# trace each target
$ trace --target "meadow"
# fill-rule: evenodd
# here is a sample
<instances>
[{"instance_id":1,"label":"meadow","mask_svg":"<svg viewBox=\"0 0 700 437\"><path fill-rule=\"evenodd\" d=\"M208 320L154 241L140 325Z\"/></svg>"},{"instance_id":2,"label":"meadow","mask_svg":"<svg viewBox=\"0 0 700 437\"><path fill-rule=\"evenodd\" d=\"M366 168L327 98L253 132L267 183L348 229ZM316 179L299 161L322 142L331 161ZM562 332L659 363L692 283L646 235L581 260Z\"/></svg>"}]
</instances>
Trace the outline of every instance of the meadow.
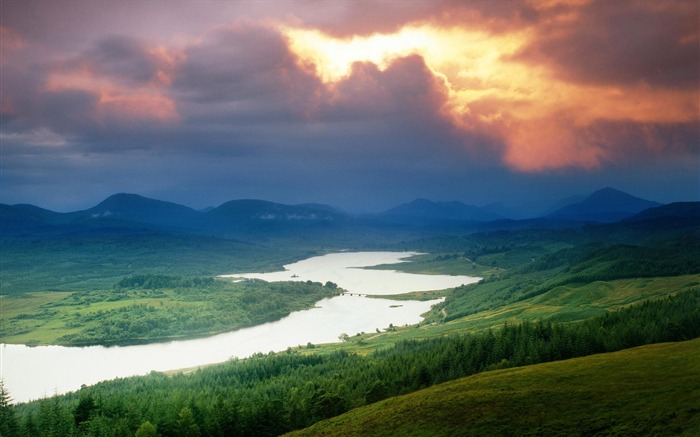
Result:
<instances>
[{"instance_id":1,"label":"meadow","mask_svg":"<svg viewBox=\"0 0 700 437\"><path fill-rule=\"evenodd\" d=\"M700 373L700 339L685 342L656 344L621 351L543 364L487 372L445 383L409 394L384 400L318 423L302 431L292 432L289 436L339 436L352 435L375 436L409 435L418 436L450 436L537 435L560 436L615 435L697 435L700 431Z\"/></svg>"}]
</instances>

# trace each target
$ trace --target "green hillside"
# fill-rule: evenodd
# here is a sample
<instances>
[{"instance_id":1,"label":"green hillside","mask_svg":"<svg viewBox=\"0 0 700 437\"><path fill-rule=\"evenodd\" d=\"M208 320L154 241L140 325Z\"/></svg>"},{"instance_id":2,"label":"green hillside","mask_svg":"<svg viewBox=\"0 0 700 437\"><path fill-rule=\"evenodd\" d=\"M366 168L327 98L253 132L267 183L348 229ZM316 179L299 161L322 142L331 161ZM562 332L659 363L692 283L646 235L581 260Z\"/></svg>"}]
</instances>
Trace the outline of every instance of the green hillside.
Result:
<instances>
[{"instance_id":1,"label":"green hillside","mask_svg":"<svg viewBox=\"0 0 700 437\"><path fill-rule=\"evenodd\" d=\"M334 436L360 435L367 436L398 435L433 436L481 435L699 435L700 428L700 339L685 342L656 344L622 351L518 368L487 372L449 382L410 394L384 400L318 423L307 429L291 434L297 436L313 435Z\"/></svg>"},{"instance_id":2,"label":"green hillside","mask_svg":"<svg viewBox=\"0 0 700 437\"><path fill-rule=\"evenodd\" d=\"M688 340L700 337L700 290L694 289L659 300L652 300L577 323L524 323L473 334L452 335L423 340L405 340L368 354L355 354L342 349L328 354L326 345L298 348L210 366L191 373L166 375L155 372L145 376L106 381L76 392L6 408L7 420L20 436L131 435L148 421L163 436L198 435L186 433L193 424L204 435L272 436L308 427L318 422L378 401L407 394L478 373L621 350L646 344ZM658 377L651 368L628 366L639 381ZM688 361L673 364L687 372L697 360L695 355L687 353ZM649 422L663 427L668 416L650 416ZM587 399L616 410L620 405L603 402L591 395ZM554 380L565 393L568 383L567 376ZM606 376L597 379L607 385L612 379ZM686 375L664 364L672 374ZM692 382L683 381L679 386L693 388ZM691 414L684 410L677 413L681 418ZM677 392L674 386L669 386L670 397ZM546 410L539 410L543 416L550 417ZM596 383L595 377L582 379ZM417 404L415 408L422 412L423 405ZM645 400L654 402L655 394ZM573 390L580 386L573 381Z\"/></svg>"}]
</instances>

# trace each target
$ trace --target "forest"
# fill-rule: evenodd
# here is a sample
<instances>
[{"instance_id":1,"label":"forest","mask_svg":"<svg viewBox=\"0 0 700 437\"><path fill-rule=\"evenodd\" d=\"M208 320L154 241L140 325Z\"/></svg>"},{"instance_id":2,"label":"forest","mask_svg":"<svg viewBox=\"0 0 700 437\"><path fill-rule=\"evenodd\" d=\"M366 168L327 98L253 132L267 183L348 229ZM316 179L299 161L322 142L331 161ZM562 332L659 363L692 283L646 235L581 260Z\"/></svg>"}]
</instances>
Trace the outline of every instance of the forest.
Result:
<instances>
[{"instance_id":1,"label":"forest","mask_svg":"<svg viewBox=\"0 0 700 437\"><path fill-rule=\"evenodd\" d=\"M336 295L339 291L336 284L312 282L288 282L270 283L258 280L243 280L235 283L228 279L217 279L210 277L165 275L161 274L140 274L124 277L112 289L78 291L56 300L48 300L30 312L15 311L9 305L2 317L7 320L2 326L2 335L5 339L27 334L32 344L32 335L39 339L44 334L54 336L43 341L65 345L126 344L209 335L278 320L294 311L310 308L319 300ZM56 320L63 323L59 330L55 328ZM53 329L42 329L46 324Z\"/></svg>"},{"instance_id":2,"label":"forest","mask_svg":"<svg viewBox=\"0 0 700 437\"><path fill-rule=\"evenodd\" d=\"M483 371L538 363L618 350L651 343L685 340L700 337L700 289L695 288L661 300L649 301L577 323L520 323L485 332L397 342L395 346L366 355L338 351L326 354L310 353L309 346L280 353L258 354L250 359L234 360L187 374L167 375L155 372L145 376L104 382L73 393L14 406L9 401L12 394L3 389L3 435L36 436L103 436L144 435L180 436L275 435L301 428L360 406Z\"/></svg>"}]
</instances>

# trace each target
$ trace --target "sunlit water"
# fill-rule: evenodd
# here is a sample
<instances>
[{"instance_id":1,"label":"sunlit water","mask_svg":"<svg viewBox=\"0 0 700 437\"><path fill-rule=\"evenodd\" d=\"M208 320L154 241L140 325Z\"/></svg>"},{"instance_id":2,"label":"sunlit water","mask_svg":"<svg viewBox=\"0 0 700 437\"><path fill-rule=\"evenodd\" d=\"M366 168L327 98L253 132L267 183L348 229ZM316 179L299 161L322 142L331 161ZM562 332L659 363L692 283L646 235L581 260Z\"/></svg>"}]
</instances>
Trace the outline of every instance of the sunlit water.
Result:
<instances>
[{"instance_id":1,"label":"sunlit water","mask_svg":"<svg viewBox=\"0 0 700 437\"><path fill-rule=\"evenodd\" d=\"M200 365L225 361L232 357L246 357L258 352L280 351L292 346L338 341L339 334L346 333L371 332L393 325L399 326L418 323L421 319L420 315L440 300L425 301L398 301L365 297L364 294L383 295L450 288L476 281L480 278L464 276L408 274L392 271L362 269L358 267L398 262L414 253L408 252L342 252L308 259L285 266L286 271L262 274L236 274L231 277L261 278L268 281L307 280L323 282L332 281L352 294L320 300L313 309L296 312L278 321L205 338L144 345L117 347L81 347L0 345L0 371L6 387L15 401L20 402L79 389L82 384L90 385L103 380Z\"/></svg>"}]
</instances>

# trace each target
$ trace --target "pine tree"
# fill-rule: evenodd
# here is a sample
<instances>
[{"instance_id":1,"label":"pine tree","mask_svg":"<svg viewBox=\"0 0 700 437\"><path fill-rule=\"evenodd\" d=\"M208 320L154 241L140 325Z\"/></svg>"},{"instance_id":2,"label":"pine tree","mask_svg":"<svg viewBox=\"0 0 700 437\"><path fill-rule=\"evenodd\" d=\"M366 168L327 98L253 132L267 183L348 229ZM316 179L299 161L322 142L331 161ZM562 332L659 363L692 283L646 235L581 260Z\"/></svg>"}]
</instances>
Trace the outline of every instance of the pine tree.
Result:
<instances>
[{"instance_id":1,"label":"pine tree","mask_svg":"<svg viewBox=\"0 0 700 437\"><path fill-rule=\"evenodd\" d=\"M155 437L158 435L156 426L149 421L145 421L147 422L142 423L138 430L136 431L135 436L138 437Z\"/></svg>"},{"instance_id":2,"label":"pine tree","mask_svg":"<svg viewBox=\"0 0 700 437\"><path fill-rule=\"evenodd\" d=\"M178 416L177 425L177 435L185 437L194 437L200 435L200 430L198 426L195 421L192 411L189 407L183 407L180 412Z\"/></svg>"},{"instance_id":3,"label":"pine tree","mask_svg":"<svg viewBox=\"0 0 700 437\"><path fill-rule=\"evenodd\" d=\"M18 429L18 424L14 409L12 405L12 400L8 390L4 387L4 381L0 378L0 437L17 435Z\"/></svg>"}]
</instances>

